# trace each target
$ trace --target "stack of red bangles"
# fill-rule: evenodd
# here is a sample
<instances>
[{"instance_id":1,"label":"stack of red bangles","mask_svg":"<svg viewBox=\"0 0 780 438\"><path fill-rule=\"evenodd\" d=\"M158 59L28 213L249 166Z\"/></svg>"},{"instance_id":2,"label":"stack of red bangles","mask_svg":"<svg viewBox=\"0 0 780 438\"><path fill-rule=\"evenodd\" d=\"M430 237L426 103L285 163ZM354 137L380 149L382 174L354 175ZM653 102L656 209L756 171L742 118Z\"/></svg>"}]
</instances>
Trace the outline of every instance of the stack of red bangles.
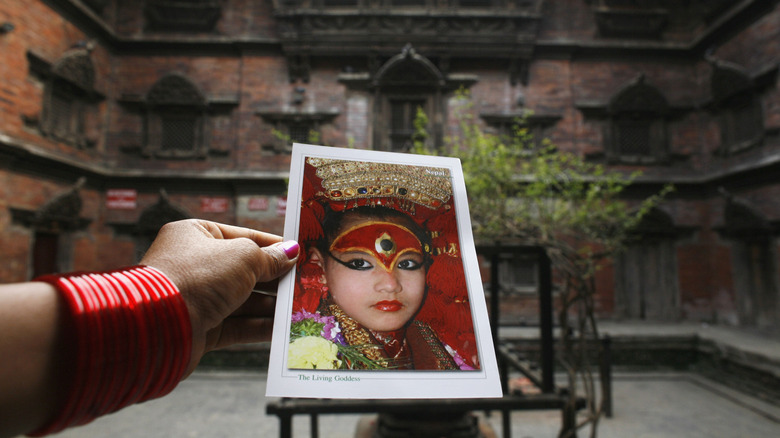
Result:
<instances>
[{"instance_id":1,"label":"stack of red bangles","mask_svg":"<svg viewBox=\"0 0 780 438\"><path fill-rule=\"evenodd\" d=\"M111 413L126 406L165 395L172 391L185 374L190 359L192 346L192 330L186 304L175 285L162 272L147 266L136 266L120 270L98 273L73 273L61 275L48 275L35 279L52 284L64 295L72 322L75 345L74 373L65 404L57 417L50 423L29 435L42 436L70 427L85 424L100 416Z\"/></svg>"}]
</instances>

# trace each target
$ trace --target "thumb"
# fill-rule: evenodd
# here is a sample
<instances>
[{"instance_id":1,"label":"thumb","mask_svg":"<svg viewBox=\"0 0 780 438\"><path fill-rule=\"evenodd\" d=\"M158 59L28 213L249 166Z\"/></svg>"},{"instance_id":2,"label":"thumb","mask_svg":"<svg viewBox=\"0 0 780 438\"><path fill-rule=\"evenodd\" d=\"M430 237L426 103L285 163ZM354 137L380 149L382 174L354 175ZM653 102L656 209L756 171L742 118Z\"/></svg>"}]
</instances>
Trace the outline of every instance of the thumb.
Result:
<instances>
[{"instance_id":1,"label":"thumb","mask_svg":"<svg viewBox=\"0 0 780 438\"><path fill-rule=\"evenodd\" d=\"M296 263L300 250L299 244L295 241L289 240L260 248L263 254L261 262L256 265L257 269L257 283L269 282L279 277L291 269Z\"/></svg>"}]
</instances>

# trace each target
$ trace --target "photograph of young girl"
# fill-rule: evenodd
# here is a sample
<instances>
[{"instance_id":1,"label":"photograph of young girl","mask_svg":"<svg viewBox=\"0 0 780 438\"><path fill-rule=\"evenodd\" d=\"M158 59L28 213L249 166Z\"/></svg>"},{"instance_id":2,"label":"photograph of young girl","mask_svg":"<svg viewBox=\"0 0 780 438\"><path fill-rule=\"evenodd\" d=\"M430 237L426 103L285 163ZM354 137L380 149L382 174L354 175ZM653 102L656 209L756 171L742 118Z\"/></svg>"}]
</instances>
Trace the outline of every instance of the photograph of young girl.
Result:
<instances>
[{"instance_id":1,"label":"photograph of young girl","mask_svg":"<svg viewBox=\"0 0 780 438\"><path fill-rule=\"evenodd\" d=\"M416 370L477 371L481 367L459 238L450 170L446 168L379 162L314 157L304 159L298 237L302 252L296 272L287 358L287 369L346 370Z\"/></svg>"}]
</instances>

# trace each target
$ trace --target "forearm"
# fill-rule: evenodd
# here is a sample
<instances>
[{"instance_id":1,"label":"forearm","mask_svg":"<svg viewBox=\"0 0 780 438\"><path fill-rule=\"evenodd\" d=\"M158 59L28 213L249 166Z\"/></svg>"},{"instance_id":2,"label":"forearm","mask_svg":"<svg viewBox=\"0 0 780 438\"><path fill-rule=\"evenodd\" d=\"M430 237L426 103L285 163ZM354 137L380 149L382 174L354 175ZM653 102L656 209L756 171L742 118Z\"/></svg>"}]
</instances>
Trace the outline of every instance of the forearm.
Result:
<instances>
[{"instance_id":1,"label":"forearm","mask_svg":"<svg viewBox=\"0 0 780 438\"><path fill-rule=\"evenodd\" d=\"M160 397L170 392L196 365L205 351L242 342L255 342L270 335L270 324L258 324L272 315L273 305L257 309L258 301L250 292L254 284L272 281L291 269L296 262L299 248L296 242L280 242L280 237L248 229L202 221L188 220L165 225L144 258L144 265L103 272L82 272L42 276L40 281L0 286L0 438L26 433L40 436L85 423L129 405Z\"/></svg>"},{"instance_id":2,"label":"forearm","mask_svg":"<svg viewBox=\"0 0 780 438\"><path fill-rule=\"evenodd\" d=\"M63 300L53 286L40 282L0 285L0 437L13 436L30 431L42 425L53 417L57 408L61 403L68 385L68 379L62 378L67 375L69 364L63 351L67 326Z\"/></svg>"}]
</instances>

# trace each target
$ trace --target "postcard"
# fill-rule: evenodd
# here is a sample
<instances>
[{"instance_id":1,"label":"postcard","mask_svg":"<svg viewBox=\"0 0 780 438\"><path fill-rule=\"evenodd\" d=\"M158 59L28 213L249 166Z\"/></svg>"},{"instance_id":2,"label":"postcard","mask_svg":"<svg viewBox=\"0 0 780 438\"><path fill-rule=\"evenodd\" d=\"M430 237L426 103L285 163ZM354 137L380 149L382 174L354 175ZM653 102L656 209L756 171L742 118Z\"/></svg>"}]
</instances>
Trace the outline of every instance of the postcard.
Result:
<instances>
[{"instance_id":1,"label":"postcard","mask_svg":"<svg viewBox=\"0 0 780 438\"><path fill-rule=\"evenodd\" d=\"M469 216L465 184L459 159L451 158L297 144L293 145L284 237L301 243L301 257L295 269L281 280L278 289L266 395L278 397L387 399L392 398L469 398L501 397L501 386Z\"/></svg>"}]
</instances>

